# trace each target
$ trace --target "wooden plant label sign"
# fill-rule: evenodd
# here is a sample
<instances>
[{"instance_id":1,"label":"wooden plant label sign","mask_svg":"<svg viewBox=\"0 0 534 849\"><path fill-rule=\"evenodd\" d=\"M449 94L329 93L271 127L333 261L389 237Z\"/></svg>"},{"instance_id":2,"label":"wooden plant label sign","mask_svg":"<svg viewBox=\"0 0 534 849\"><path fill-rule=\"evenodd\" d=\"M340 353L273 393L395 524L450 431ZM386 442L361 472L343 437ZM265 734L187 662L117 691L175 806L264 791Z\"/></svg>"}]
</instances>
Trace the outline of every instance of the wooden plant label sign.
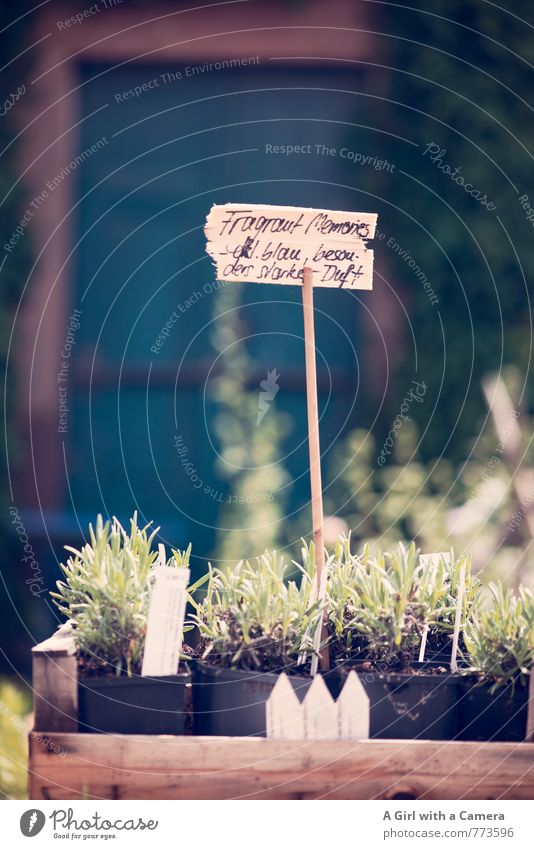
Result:
<instances>
[{"instance_id":1,"label":"wooden plant label sign","mask_svg":"<svg viewBox=\"0 0 534 849\"><path fill-rule=\"evenodd\" d=\"M142 667L142 676L157 676L174 675L177 671L182 642L186 603L186 592L191 570L181 567L169 567L160 563L155 570L155 578L150 603Z\"/></svg>"},{"instance_id":2,"label":"wooden plant label sign","mask_svg":"<svg viewBox=\"0 0 534 849\"><path fill-rule=\"evenodd\" d=\"M302 285L304 267L313 270L313 286L338 288L372 290L373 252L365 243L375 235L377 214L323 210L286 206L238 204L213 205L206 219L207 251L215 262L218 279L230 282L251 282Z\"/></svg>"},{"instance_id":3,"label":"wooden plant label sign","mask_svg":"<svg viewBox=\"0 0 534 849\"><path fill-rule=\"evenodd\" d=\"M281 674L266 704L266 721L267 737L273 739L295 739L304 740L327 739L368 739L370 731L370 709L369 698L359 678L354 671L350 671L337 701L332 698L321 675L315 677L301 704L286 673Z\"/></svg>"}]
</instances>

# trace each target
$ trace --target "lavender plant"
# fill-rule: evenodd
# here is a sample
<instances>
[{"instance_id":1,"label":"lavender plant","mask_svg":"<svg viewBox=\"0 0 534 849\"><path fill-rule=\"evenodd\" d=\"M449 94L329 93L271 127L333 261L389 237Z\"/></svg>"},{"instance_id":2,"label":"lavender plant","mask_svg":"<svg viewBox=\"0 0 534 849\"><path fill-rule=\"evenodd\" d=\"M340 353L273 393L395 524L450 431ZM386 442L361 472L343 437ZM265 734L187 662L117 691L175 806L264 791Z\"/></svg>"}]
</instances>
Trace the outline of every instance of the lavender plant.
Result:
<instances>
[{"instance_id":1,"label":"lavender plant","mask_svg":"<svg viewBox=\"0 0 534 849\"><path fill-rule=\"evenodd\" d=\"M468 621L471 611L479 596L482 584L479 577L472 573L472 560L470 555L463 555L456 558L452 548L448 562L441 556L437 563L427 563L421 570L417 598L425 607L425 620L429 627L427 646L427 655L431 657L433 652L442 653L450 652L456 612L457 601L460 590L460 577L463 566L464 578L462 597L462 607L460 618L462 624ZM461 645L464 638L461 633Z\"/></svg>"},{"instance_id":2,"label":"lavender plant","mask_svg":"<svg viewBox=\"0 0 534 849\"><path fill-rule=\"evenodd\" d=\"M315 597L315 562L313 558L298 566L300 581L289 578L291 566L282 555L274 551L269 551L252 562L241 561L231 568L221 569L209 567L204 598L199 603L190 592L189 599L194 611L190 621L198 627L200 637L199 656L213 664L229 668L268 671L289 670L307 662L313 653L313 636L321 614L321 606Z\"/></svg>"},{"instance_id":3,"label":"lavender plant","mask_svg":"<svg viewBox=\"0 0 534 849\"><path fill-rule=\"evenodd\" d=\"M333 653L338 661L358 659L384 663L393 668L404 668L410 663L420 642L426 611L424 603L417 598L421 569L415 544L406 546L400 543L393 549L372 556L366 548L361 556L351 554L349 541L339 543L330 571L327 587L327 613L333 639Z\"/></svg>"},{"instance_id":4,"label":"lavender plant","mask_svg":"<svg viewBox=\"0 0 534 849\"><path fill-rule=\"evenodd\" d=\"M140 529L135 513L128 533L116 518L104 523L102 516L98 515L95 527L89 526L89 541L79 550L66 546L71 555L65 565L61 564L64 579L57 582L57 592L51 593L55 604L72 624L77 645L79 662L88 674L132 675L140 673L141 669L154 566L158 556L152 545L159 528L150 530L151 522ZM175 550L167 565L188 566L191 547L183 551Z\"/></svg>"},{"instance_id":5,"label":"lavender plant","mask_svg":"<svg viewBox=\"0 0 534 849\"><path fill-rule=\"evenodd\" d=\"M488 584L487 592L479 599L464 628L465 658L469 665L469 672L479 673L483 681L489 683L492 692L503 686L525 685L534 660L534 594L529 590L522 587L517 595L510 589L505 590L500 582Z\"/></svg>"}]
</instances>

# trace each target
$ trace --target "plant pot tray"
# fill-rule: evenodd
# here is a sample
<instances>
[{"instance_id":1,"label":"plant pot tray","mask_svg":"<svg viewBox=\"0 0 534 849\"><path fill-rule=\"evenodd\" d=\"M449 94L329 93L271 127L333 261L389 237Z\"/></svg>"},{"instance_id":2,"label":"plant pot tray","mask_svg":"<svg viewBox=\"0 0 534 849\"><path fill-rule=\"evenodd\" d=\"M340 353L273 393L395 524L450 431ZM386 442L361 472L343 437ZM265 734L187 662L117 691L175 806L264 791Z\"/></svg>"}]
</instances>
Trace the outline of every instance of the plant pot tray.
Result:
<instances>
[{"instance_id":1,"label":"plant pot tray","mask_svg":"<svg viewBox=\"0 0 534 849\"><path fill-rule=\"evenodd\" d=\"M34 667L35 725L29 736L29 798L34 799L233 799L237 798L258 799L489 799L493 798L534 799L534 744L526 743L449 742L421 740L305 741L266 740L249 737L208 737L78 733L77 669L72 636L62 628L53 637L33 649ZM530 721L527 737L532 740Z\"/></svg>"}]
</instances>

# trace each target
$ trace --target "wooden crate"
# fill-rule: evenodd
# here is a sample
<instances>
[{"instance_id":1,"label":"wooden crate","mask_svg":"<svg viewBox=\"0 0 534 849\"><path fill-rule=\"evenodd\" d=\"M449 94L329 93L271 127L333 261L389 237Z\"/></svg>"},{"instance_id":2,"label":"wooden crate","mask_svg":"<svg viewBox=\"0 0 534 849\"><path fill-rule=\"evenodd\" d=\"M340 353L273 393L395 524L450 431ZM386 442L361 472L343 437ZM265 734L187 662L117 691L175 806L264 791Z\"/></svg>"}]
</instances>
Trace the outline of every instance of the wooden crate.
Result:
<instances>
[{"instance_id":1,"label":"wooden crate","mask_svg":"<svg viewBox=\"0 0 534 849\"><path fill-rule=\"evenodd\" d=\"M34 648L35 729L29 734L29 795L31 799L313 799L487 799L491 798L534 799L534 744L498 743L366 740L362 741L281 741L247 738L78 734L77 729L77 672L73 641L68 629L61 629L55 636Z\"/></svg>"}]
</instances>

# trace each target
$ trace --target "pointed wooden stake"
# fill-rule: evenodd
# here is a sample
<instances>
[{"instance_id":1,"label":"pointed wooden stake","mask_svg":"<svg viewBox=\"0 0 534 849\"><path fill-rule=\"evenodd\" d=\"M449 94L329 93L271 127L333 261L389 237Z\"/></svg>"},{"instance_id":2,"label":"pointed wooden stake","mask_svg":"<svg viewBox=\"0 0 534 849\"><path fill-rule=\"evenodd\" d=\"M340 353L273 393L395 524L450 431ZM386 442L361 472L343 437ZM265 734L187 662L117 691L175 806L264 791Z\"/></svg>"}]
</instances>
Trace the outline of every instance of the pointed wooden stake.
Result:
<instances>
[{"instance_id":1,"label":"pointed wooden stake","mask_svg":"<svg viewBox=\"0 0 534 849\"><path fill-rule=\"evenodd\" d=\"M324 532L319 427L317 389L313 294L313 277L311 268L304 268L302 292L303 304L307 399L308 430L313 536L315 550L319 599L323 599L326 584L322 576L325 570L324 547ZM320 652L320 662L321 670L325 671L329 669L329 657L328 650L325 646ZM324 615L315 642L317 646L326 640L326 626ZM312 660L311 674L316 676L319 657L315 656Z\"/></svg>"}]
</instances>

